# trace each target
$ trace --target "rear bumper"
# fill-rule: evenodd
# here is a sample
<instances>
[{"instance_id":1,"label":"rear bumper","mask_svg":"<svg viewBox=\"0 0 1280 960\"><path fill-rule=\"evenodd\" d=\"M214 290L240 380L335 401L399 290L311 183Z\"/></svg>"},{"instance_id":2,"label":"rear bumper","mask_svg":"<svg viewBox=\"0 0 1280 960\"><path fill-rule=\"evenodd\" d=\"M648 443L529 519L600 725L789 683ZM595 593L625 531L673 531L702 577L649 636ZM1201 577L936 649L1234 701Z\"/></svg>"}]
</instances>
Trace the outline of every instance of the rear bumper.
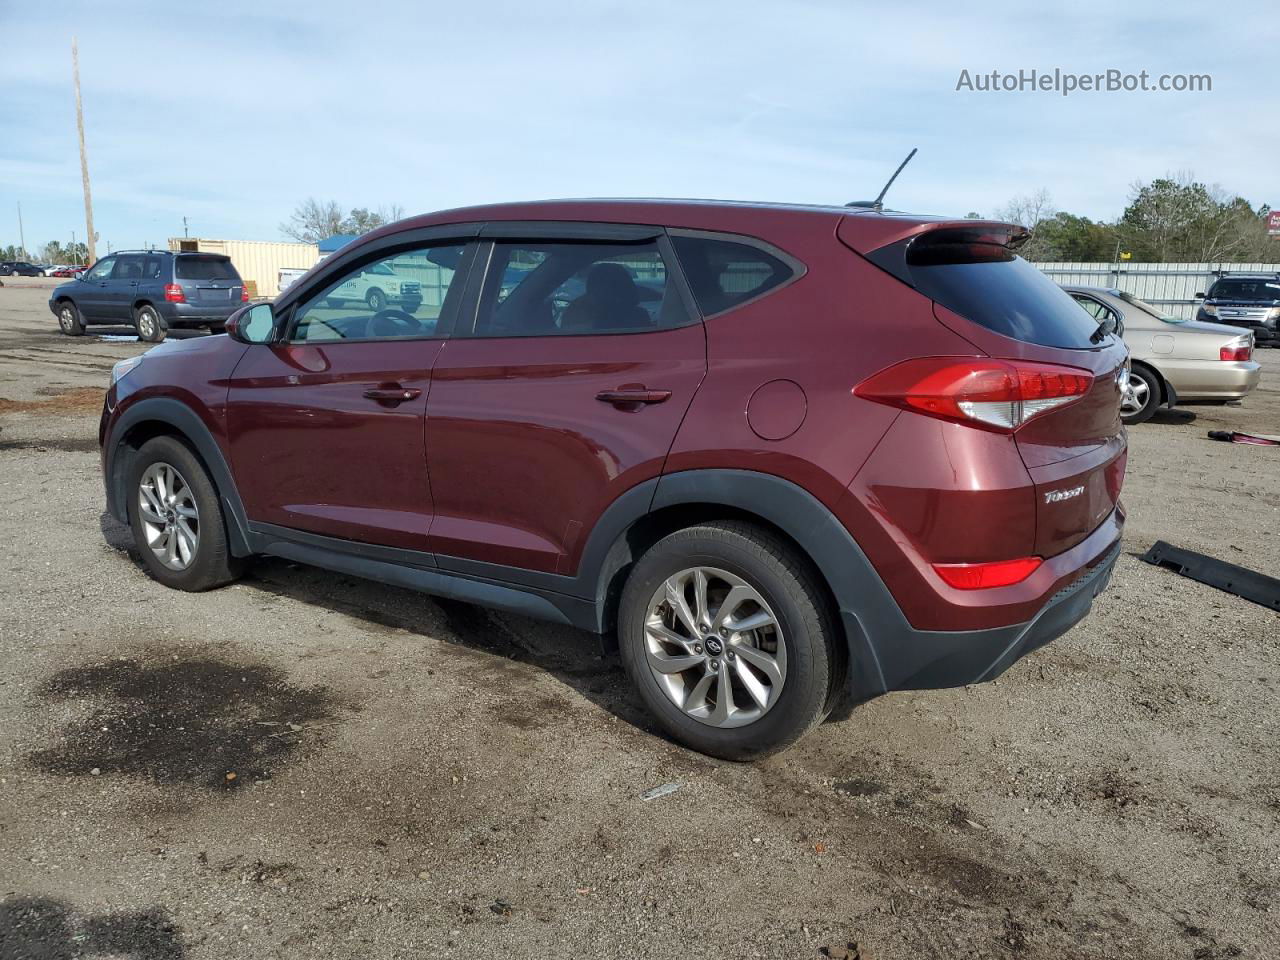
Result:
<instances>
[{"instance_id":1,"label":"rear bumper","mask_svg":"<svg viewBox=\"0 0 1280 960\"><path fill-rule=\"evenodd\" d=\"M916 630L900 620L891 633L868 622L867 611L840 610L848 638L859 640L851 645L852 658L850 684L854 702L892 690L949 688L995 679L1022 656L1061 636L1086 616L1095 597L1106 588L1119 553L1123 514L1118 507L1091 536L1055 560L1073 559L1083 573L1051 594L1030 621L1007 626L965 631Z\"/></svg>"},{"instance_id":2,"label":"rear bumper","mask_svg":"<svg viewBox=\"0 0 1280 960\"><path fill-rule=\"evenodd\" d=\"M1261 368L1257 361L1174 360L1164 360L1154 364L1159 372L1174 389L1179 403L1201 400L1230 400L1243 398L1255 389L1260 382Z\"/></svg>"},{"instance_id":3,"label":"rear bumper","mask_svg":"<svg viewBox=\"0 0 1280 960\"><path fill-rule=\"evenodd\" d=\"M244 305L240 300L236 299L225 304L219 303L214 304L190 302L176 303L165 301L155 304L168 326L179 326L186 323L199 324L214 322L223 322Z\"/></svg>"}]
</instances>

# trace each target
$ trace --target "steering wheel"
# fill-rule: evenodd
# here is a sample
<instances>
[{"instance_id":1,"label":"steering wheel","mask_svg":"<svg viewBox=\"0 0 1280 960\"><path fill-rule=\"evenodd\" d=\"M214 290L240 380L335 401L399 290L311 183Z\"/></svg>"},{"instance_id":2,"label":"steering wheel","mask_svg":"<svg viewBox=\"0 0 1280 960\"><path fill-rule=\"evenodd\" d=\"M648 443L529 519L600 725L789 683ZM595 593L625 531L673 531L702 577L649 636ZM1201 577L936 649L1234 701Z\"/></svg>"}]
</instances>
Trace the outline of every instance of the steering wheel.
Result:
<instances>
[{"instance_id":1,"label":"steering wheel","mask_svg":"<svg viewBox=\"0 0 1280 960\"><path fill-rule=\"evenodd\" d=\"M387 308L376 313L368 321L367 336L374 338L388 338L416 336L426 329L419 319L405 311L393 308Z\"/></svg>"}]
</instances>

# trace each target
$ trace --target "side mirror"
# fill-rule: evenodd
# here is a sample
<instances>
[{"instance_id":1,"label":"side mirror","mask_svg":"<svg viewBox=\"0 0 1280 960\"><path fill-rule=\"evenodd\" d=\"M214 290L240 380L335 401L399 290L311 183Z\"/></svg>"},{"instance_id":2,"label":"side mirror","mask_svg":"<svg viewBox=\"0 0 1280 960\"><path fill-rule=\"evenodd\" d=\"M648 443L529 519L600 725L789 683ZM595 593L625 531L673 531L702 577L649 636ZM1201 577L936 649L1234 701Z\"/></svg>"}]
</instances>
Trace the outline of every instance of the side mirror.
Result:
<instances>
[{"instance_id":1,"label":"side mirror","mask_svg":"<svg viewBox=\"0 0 1280 960\"><path fill-rule=\"evenodd\" d=\"M240 308L225 322L225 332L233 339L246 344L262 344L272 341L275 328L274 310L270 303L257 303Z\"/></svg>"},{"instance_id":2,"label":"side mirror","mask_svg":"<svg viewBox=\"0 0 1280 960\"><path fill-rule=\"evenodd\" d=\"M1205 298L1205 293L1201 292L1194 293L1194 298L1198 300Z\"/></svg>"}]
</instances>

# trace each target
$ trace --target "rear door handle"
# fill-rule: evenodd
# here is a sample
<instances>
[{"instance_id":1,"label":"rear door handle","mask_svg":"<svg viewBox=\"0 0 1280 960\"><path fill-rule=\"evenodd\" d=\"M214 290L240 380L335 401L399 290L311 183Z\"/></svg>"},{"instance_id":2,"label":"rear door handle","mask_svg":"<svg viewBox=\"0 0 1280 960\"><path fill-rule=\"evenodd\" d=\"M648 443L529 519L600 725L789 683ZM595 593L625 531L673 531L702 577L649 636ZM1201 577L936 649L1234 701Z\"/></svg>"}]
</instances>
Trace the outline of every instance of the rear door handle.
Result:
<instances>
[{"instance_id":1,"label":"rear door handle","mask_svg":"<svg viewBox=\"0 0 1280 960\"><path fill-rule=\"evenodd\" d=\"M395 388L375 388L364 391L363 396L381 403L395 405L418 398L421 394L421 389L411 388L393 387Z\"/></svg>"},{"instance_id":2,"label":"rear door handle","mask_svg":"<svg viewBox=\"0 0 1280 960\"><path fill-rule=\"evenodd\" d=\"M596 396L598 400L618 406L623 406L637 404L657 404L665 401L671 397L671 390L653 389L648 389L644 387L626 387L615 390L600 391Z\"/></svg>"}]
</instances>

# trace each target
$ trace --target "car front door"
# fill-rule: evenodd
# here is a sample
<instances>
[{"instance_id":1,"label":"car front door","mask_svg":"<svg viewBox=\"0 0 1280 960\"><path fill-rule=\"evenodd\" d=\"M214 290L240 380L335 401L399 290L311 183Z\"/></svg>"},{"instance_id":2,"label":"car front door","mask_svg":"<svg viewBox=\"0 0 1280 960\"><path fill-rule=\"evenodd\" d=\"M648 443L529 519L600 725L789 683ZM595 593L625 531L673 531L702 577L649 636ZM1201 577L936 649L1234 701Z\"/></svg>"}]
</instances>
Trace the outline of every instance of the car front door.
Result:
<instances>
[{"instance_id":1,"label":"car front door","mask_svg":"<svg viewBox=\"0 0 1280 960\"><path fill-rule=\"evenodd\" d=\"M446 344L434 370L426 433L436 514L429 539L442 569L502 576L503 572L476 564L493 564L547 573L574 574L586 539L603 511L626 490L660 474L677 429L706 371L705 331L673 269L670 246L660 229L600 230L600 236L552 240L514 225L498 225L485 233L512 235L479 247L474 316L459 319L458 334Z\"/></svg>"},{"instance_id":2,"label":"car front door","mask_svg":"<svg viewBox=\"0 0 1280 960\"><path fill-rule=\"evenodd\" d=\"M75 297L77 308L85 319L93 321L103 321L111 319L108 309L108 299L111 276L117 261L117 256L108 256L98 261L92 268L82 275L80 283L76 286Z\"/></svg>"},{"instance_id":3,"label":"car front door","mask_svg":"<svg viewBox=\"0 0 1280 960\"><path fill-rule=\"evenodd\" d=\"M424 443L424 415L434 366L461 295L465 241L452 240L374 255L374 261L398 274L418 280L429 293L412 313L399 309L370 310L362 300L332 306L331 295L369 260L331 271L283 309L284 335L279 342L250 347L232 374L228 398L228 437L239 489L250 521L355 541L424 552L433 510Z\"/></svg>"}]
</instances>

